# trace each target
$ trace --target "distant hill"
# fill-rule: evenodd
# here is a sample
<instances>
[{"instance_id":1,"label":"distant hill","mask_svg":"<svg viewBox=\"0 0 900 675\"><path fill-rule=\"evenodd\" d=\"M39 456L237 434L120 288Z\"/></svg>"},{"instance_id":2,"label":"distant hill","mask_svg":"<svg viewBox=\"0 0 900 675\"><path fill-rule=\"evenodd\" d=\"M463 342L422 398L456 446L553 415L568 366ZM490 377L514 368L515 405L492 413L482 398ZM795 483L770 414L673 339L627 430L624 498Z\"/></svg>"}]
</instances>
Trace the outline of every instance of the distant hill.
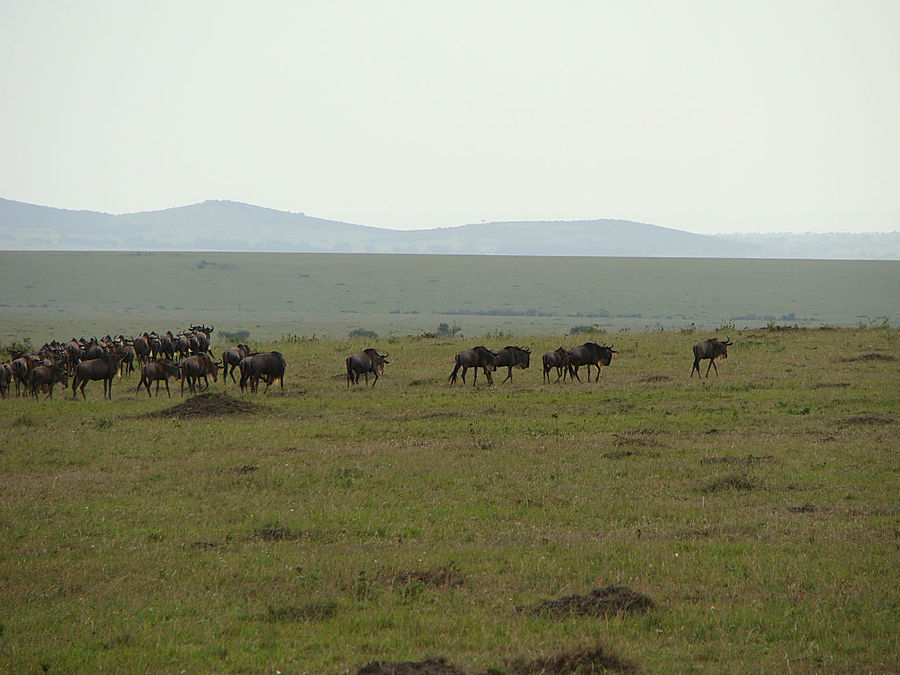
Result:
<instances>
[{"instance_id":1,"label":"distant hill","mask_svg":"<svg viewBox=\"0 0 900 675\"><path fill-rule=\"evenodd\" d=\"M761 235L701 235L655 225L622 220L492 222L426 230L398 231L340 222L229 201L213 201L165 210L116 215L87 211L72 211L0 199L0 248L5 250L250 251L373 253L440 253L444 254L657 257L796 258L900 259L900 233Z\"/></svg>"}]
</instances>

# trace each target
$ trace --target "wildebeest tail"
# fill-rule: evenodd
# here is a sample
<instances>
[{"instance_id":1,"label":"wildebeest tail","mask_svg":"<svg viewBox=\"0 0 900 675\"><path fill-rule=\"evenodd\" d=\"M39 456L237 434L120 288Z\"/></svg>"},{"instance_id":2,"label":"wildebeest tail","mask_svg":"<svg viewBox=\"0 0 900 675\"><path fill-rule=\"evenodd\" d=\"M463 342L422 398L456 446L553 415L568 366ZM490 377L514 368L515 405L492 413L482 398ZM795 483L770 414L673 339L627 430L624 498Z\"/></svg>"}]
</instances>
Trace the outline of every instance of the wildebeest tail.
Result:
<instances>
[{"instance_id":1,"label":"wildebeest tail","mask_svg":"<svg viewBox=\"0 0 900 675\"><path fill-rule=\"evenodd\" d=\"M456 358L456 363L454 368L449 378L449 382L452 384L456 382L457 374L461 366L461 361L458 355Z\"/></svg>"}]
</instances>

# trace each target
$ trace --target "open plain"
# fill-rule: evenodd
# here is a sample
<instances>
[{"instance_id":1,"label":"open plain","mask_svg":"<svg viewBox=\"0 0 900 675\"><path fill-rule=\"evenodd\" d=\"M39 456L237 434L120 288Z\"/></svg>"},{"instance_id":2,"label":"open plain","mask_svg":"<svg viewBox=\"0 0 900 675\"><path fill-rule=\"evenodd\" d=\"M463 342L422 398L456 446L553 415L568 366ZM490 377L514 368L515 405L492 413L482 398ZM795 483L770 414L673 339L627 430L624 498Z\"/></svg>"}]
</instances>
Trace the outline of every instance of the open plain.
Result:
<instances>
[{"instance_id":1,"label":"open plain","mask_svg":"<svg viewBox=\"0 0 900 675\"><path fill-rule=\"evenodd\" d=\"M345 386L343 359L368 344L358 340L296 339L256 346L283 351L288 364L284 387L250 395L220 377L207 396L165 398L134 392L138 377L115 380L112 401L103 401L100 383L89 384L85 402L59 391L52 401L9 398L0 405L0 672L392 672L476 673L599 672L898 672L900 662L900 330L885 327L728 330L734 344L709 379L689 378L691 347L711 331L608 332L575 336L407 337L373 341L390 361L376 387ZM455 353L480 342L492 347L528 343L532 365L495 387L447 384ZM615 344L616 354L597 382L541 384L540 353L587 340Z\"/></svg>"}]
</instances>

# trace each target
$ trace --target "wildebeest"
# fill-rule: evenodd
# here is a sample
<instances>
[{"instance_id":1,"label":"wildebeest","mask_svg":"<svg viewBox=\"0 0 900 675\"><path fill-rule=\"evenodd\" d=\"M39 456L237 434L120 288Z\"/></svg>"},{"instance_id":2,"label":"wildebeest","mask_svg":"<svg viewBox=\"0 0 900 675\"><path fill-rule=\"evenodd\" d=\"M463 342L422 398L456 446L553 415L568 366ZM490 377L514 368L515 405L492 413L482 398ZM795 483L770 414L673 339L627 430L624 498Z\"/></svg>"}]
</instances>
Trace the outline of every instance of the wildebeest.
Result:
<instances>
[{"instance_id":1,"label":"wildebeest","mask_svg":"<svg viewBox=\"0 0 900 675\"><path fill-rule=\"evenodd\" d=\"M462 368L461 378L465 384L465 374L469 368L475 369L475 374L473 378L473 388L477 380L477 369L482 368L489 383L493 387L493 381L491 372L496 370L497 364L497 358L495 354L483 346L477 346L472 349L459 352L456 356L455 366L449 378L450 385L455 384L458 371Z\"/></svg>"},{"instance_id":2,"label":"wildebeest","mask_svg":"<svg viewBox=\"0 0 900 675\"><path fill-rule=\"evenodd\" d=\"M507 346L499 350L492 350L497 358L496 363L497 368L504 367L508 367L508 375L502 382L512 379L512 372L513 368L527 369L530 365L530 350L519 346Z\"/></svg>"},{"instance_id":3,"label":"wildebeest","mask_svg":"<svg viewBox=\"0 0 900 675\"><path fill-rule=\"evenodd\" d=\"M591 342L587 342L568 351L568 374L581 382L580 378L578 375L578 370L582 365L587 366L588 372L587 380L590 380L590 367L594 365L597 369L597 374L595 378L595 382L599 380L600 366L609 366L612 356L615 351L611 346L602 346L596 343Z\"/></svg>"},{"instance_id":4,"label":"wildebeest","mask_svg":"<svg viewBox=\"0 0 900 675\"><path fill-rule=\"evenodd\" d=\"M10 363L2 363L0 366L0 398L6 398L8 394L9 389L12 378L12 369Z\"/></svg>"},{"instance_id":5,"label":"wildebeest","mask_svg":"<svg viewBox=\"0 0 900 675\"><path fill-rule=\"evenodd\" d=\"M250 355L251 351L247 345L243 344L238 344L237 346L225 350L222 354L223 379L225 379L230 375L233 382L238 383L233 374L242 359Z\"/></svg>"},{"instance_id":6,"label":"wildebeest","mask_svg":"<svg viewBox=\"0 0 900 675\"><path fill-rule=\"evenodd\" d=\"M210 352L210 338L211 334L214 330L214 326L208 327L204 325L199 326L191 325L190 329L198 341L198 346L197 353Z\"/></svg>"},{"instance_id":7,"label":"wildebeest","mask_svg":"<svg viewBox=\"0 0 900 675\"><path fill-rule=\"evenodd\" d=\"M545 382L549 384L550 378L550 371L555 367L557 371L557 378L555 382L565 378L566 371L569 362L568 351L563 346L554 351L544 353L542 357L543 367L543 377Z\"/></svg>"},{"instance_id":8,"label":"wildebeest","mask_svg":"<svg viewBox=\"0 0 900 675\"><path fill-rule=\"evenodd\" d=\"M280 381L282 392L284 388L283 378L286 367L285 359L280 352L273 351L264 353L253 354L241 360L239 367L241 378L239 384L242 391L249 384L250 392L256 392L258 388L258 383L261 377L266 383L266 390L276 380Z\"/></svg>"},{"instance_id":9,"label":"wildebeest","mask_svg":"<svg viewBox=\"0 0 900 675\"><path fill-rule=\"evenodd\" d=\"M143 334L133 339L132 344L138 365L143 365L148 362L151 354L150 349L150 335L145 331Z\"/></svg>"},{"instance_id":10,"label":"wildebeest","mask_svg":"<svg viewBox=\"0 0 900 675\"><path fill-rule=\"evenodd\" d=\"M61 383L65 389L68 385L68 375L63 363L55 364L49 365L40 365L33 368L29 375L29 381L32 395L37 399L37 391L39 387L46 387L48 392L47 396L52 399L53 388L55 383Z\"/></svg>"},{"instance_id":11,"label":"wildebeest","mask_svg":"<svg viewBox=\"0 0 900 675\"><path fill-rule=\"evenodd\" d=\"M122 356L120 351L113 349L101 358L83 361L77 365L72 382L73 398L77 398L77 389L81 391L83 398L86 398L84 390L88 380L104 380L104 398L111 398L111 391L113 380L117 373Z\"/></svg>"},{"instance_id":12,"label":"wildebeest","mask_svg":"<svg viewBox=\"0 0 900 675\"><path fill-rule=\"evenodd\" d=\"M147 388L148 396L151 396L150 389L151 382L156 382L156 394L159 394L160 381L164 382L168 396L171 398L171 395L168 383L168 377L174 377L178 380L181 376L181 371L179 366L170 360L162 360L146 364L142 367L140 381L135 391L137 393L143 385Z\"/></svg>"},{"instance_id":13,"label":"wildebeest","mask_svg":"<svg viewBox=\"0 0 900 675\"><path fill-rule=\"evenodd\" d=\"M717 367L715 365L715 360L720 357L727 359L727 347L733 344L727 337L725 342L713 337L703 342L696 344L693 348L694 360L690 375L692 377L695 370L700 377L700 361L704 359L709 359L710 363L707 369L706 377L708 378L710 367L714 368L718 377Z\"/></svg>"},{"instance_id":14,"label":"wildebeest","mask_svg":"<svg viewBox=\"0 0 900 675\"><path fill-rule=\"evenodd\" d=\"M348 388L351 382L358 384L360 374L364 375L366 385L368 385L368 375L370 372L374 374L373 388L384 369L384 365L390 363L386 358L388 354L380 355L375 348L367 348L363 352L352 355L346 358L347 384Z\"/></svg>"},{"instance_id":15,"label":"wildebeest","mask_svg":"<svg viewBox=\"0 0 900 675\"><path fill-rule=\"evenodd\" d=\"M11 355L14 359L11 364L11 370L16 389L16 396L26 396L30 372L40 362L34 356L22 350L12 352Z\"/></svg>"},{"instance_id":16,"label":"wildebeest","mask_svg":"<svg viewBox=\"0 0 900 675\"><path fill-rule=\"evenodd\" d=\"M217 375L219 364L213 360L208 354L203 353L190 356L182 361L181 366L181 394L183 397L184 385L186 381L192 394L196 393L195 385L199 383L200 378L203 378L204 385L199 389L202 391L209 387L208 375L211 375L214 382L217 381Z\"/></svg>"}]
</instances>

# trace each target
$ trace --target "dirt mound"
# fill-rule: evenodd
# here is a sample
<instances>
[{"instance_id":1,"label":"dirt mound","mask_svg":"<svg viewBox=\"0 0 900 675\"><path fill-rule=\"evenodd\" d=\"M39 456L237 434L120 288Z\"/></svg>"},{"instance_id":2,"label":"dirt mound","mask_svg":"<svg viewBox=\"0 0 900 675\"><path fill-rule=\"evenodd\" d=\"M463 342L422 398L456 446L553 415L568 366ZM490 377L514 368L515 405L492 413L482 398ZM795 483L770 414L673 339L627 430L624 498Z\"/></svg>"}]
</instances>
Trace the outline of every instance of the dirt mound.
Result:
<instances>
[{"instance_id":1,"label":"dirt mound","mask_svg":"<svg viewBox=\"0 0 900 675\"><path fill-rule=\"evenodd\" d=\"M464 577L455 569L455 565L451 563L450 565L440 567L433 570L415 570L399 572L391 577L390 581L391 585L406 585L418 583L428 586L439 587L454 587L461 586L464 582Z\"/></svg>"},{"instance_id":2,"label":"dirt mound","mask_svg":"<svg viewBox=\"0 0 900 675\"><path fill-rule=\"evenodd\" d=\"M162 410L144 414L138 417L151 418L196 418L242 414L252 414L260 412L264 409L256 404L236 399L226 394L216 393L205 393L190 398L174 406Z\"/></svg>"},{"instance_id":3,"label":"dirt mound","mask_svg":"<svg viewBox=\"0 0 900 675\"><path fill-rule=\"evenodd\" d=\"M545 600L530 606L516 608L520 611L524 611L533 614L544 614L556 617L564 617L569 615L592 616L606 616L622 613L644 613L654 606L650 598L625 586L608 586L602 589L596 589L585 595L573 595L560 598L556 600Z\"/></svg>"},{"instance_id":4,"label":"dirt mound","mask_svg":"<svg viewBox=\"0 0 900 675\"><path fill-rule=\"evenodd\" d=\"M635 667L631 664L622 661L614 655L605 653L603 648L599 647L588 651L579 651L560 654L552 657L541 658L531 661L515 661L510 664L509 669L510 675L568 675L574 673L587 673L613 671L617 672L630 673L635 671Z\"/></svg>"},{"instance_id":5,"label":"dirt mound","mask_svg":"<svg viewBox=\"0 0 900 675\"><path fill-rule=\"evenodd\" d=\"M760 464L766 462L775 462L775 457L771 455L757 456L751 454L746 456L706 456L700 459L700 464Z\"/></svg>"},{"instance_id":6,"label":"dirt mound","mask_svg":"<svg viewBox=\"0 0 900 675\"><path fill-rule=\"evenodd\" d=\"M846 419L844 423L851 424L880 425L886 425L895 423L894 419L890 418L868 415L858 415Z\"/></svg>"},{"instance_id":7,"label":"dirt mound","mask_svg":"<svg viewBox=\"0 0 900 675\"><path fill-rule=\"evenodd\" d=\"M295 541L299 540L303 537L303 533L283 527L269 525L255 530L252 534L247 537L250 541L263 541L267 542L278 541Z\"/></svg>"},{"instance_id":8,"label":"dirt mound","mask_svg":"<svg viewBox=\"0 0 900 675\"><path fill-rule=\"evenodd\" d=\"M663 382L669 381L673 378L665 375L656 374L658 375L651 375L640 378L639 381L644 383Z\"/></svg>"},{"instance_id":9,"label":"dirt mound","mask_svg":"<svg viewBox=\"0 0 900 675\"><path fill-rule=\"evenodd\" d=\"M858 356L849 358L842 360L845 362L869 362L873 361L878 362L891 362L897 359L893 356L888 354L876 353L869 353Z\"/></svg>"},{"instance_id":10,"label":"dirt mound","mask_svg":"<svg viewBox=\"0 0 900 675\"><path fill-rule=\"evenodd\" d=\"M731 490L751 490L756 487L754 482L748 476L741 474L731 474L711 480L697 489L704 493L713 493Z\"/></svg>"},{"instance_id":11,"label":"dirt mound","mask_svg":"<svg viewBox=\"0 0 900 675\"><path fill-rule=\"evenodd\" d=\"M415 675L419 674L434 675L466 675L464 671L448 663L442 658L415 662L402 662L396 663L373 661L363 667L358 671L358 675Z\"/></svg>"}]
</instances>

